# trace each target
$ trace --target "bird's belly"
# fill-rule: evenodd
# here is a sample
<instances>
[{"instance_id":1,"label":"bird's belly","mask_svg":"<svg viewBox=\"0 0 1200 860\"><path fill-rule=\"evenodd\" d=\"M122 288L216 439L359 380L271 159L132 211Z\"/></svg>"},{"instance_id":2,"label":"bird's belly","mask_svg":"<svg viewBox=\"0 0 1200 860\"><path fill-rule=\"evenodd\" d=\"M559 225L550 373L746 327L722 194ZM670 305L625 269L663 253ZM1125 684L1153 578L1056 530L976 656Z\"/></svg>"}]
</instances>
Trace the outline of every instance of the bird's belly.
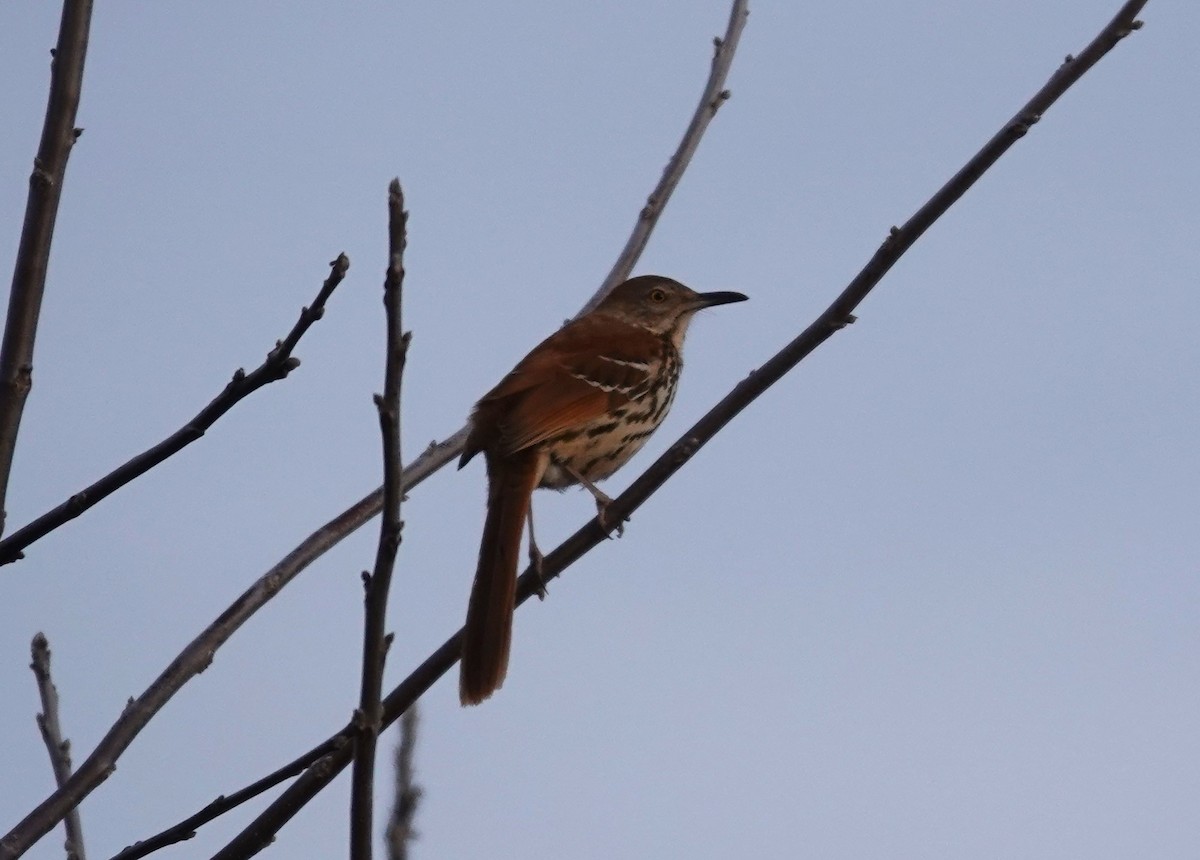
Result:
<instances>
[{"instance_id":1,"label":"bird's belly","mask_svg":"<svg viewBox=\"0 0 1200 860\"><path fill-rule=\"evenodd\" d=\"M585 427L571 430L548 442L546 446L550 459L539 485L546 488L563 489L578 482L575 475L579 475L593 483L609 477L631 459L643 446L665 416L673 399L674 385L662 395L631 404L625 410L607 415L590 423Z\"/></svg>"},{"instance_id":2,"label":"bird's belly","mask_svg":"<svg viewBox=\"0 0 1200 860\"><path fill-rule=\"evenodd\" d=\"M539 486L557 489L563 489L579 482L573 475L581 475L591 482L597 482L610 476L632 458L644 445L649 433L638 438L633 438L623 441L625 434L614 434L615 438L573 438L549 445L550 460Z\"/></svg>"}]
</instances>

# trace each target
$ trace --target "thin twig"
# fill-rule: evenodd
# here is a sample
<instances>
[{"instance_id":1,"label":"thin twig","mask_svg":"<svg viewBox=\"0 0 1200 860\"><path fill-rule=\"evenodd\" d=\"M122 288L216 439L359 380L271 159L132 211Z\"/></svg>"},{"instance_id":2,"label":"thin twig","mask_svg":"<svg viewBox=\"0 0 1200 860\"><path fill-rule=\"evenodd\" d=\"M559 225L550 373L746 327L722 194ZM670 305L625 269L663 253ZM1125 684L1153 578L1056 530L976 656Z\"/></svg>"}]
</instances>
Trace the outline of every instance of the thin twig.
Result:
<instances>
[{"instance_id":1,"label":"thin twig","mask_svg":"<svg viewBox=\"0 0 1200 860\"><path fill-rule=\"evenodd\" d=\"M407 214L399 179L393 179L389 187L389 258L384 287L384 303L386 310L386 361L384 394L375 396L383 446L384 496L379 537L373 573L364 575L365 595L365 614L360 705L354 717L359 726L355 738L351 801L351 860L372 860L374 780L377 739L381 729L382 711L381 701L384 664L391 637L385 634L388 593L401 536L402 467L400 429L400 398L402 377L410 336L402 331L402 305Z\"/></svg>"},{"instance_id":2,"label":"thin twig","mask_svg":"<svg viewBox=\"0 0 1200 860\"><path fill-rule=\"evenodd\" d=\"M0 841L0 860L18 857L76 806L113 771L117 759L149 721L186 682L208 667L217 648L231 636L254 611L277 593L284 583L268 575L261 578L187 646L139 697L129 701L121 715L68 781L45 799ZM300 319L284 341L277 343L264 364L248 375L240 371L222 394L199 415L209 424L246 394L267 383L283 377L299 363L290 353L302 335L323 313L325 301L344 276L349 266L348 258L342 253L331 265L331 274L324 283L312 308L303 308Z\"/></svg>"},{"instance_id":3,"label":"thin twig","mask_svg":"<svg viewBox=\"0 0 1200 860\"><path fill-rule=\"evenodd\" d=\"M63 737L59 717L59 701L56 687L52 681L50 666L51 654L46 636L39 632L34 637L31 644L31 668L35 675L43 712L37 715L37 723L50 758L57 785L61 787L70 777L72 769L70 754L70 742ZM65 845L67 860L86 860L80 815L77 806L69 812L65 819L66 840Z\"/></svg>"},{"instance_id":4,"label":"thin twig","mask_svg":"<svg viewBox=\"0 0 1200 860\"><path fill-rule=\"evenodd\" d=\"M580 311L580 315L593 309L613 287L627 279L646 246L660 216L691 160L707 127L723 103L731 97L730 91L724 88L737 46L749 15L747 0L734 0L724 37L715 37L710 74L697 107L679 146L668 163L658 184L648 198L639 215L628 241L599 289Z\"/></svg>"},{"instance_id":5,"label":"thin twig","mask_svg":"<svg viewBox=\"0 0 1200 860\"><path fill-rule=\"evenodd\" d=\"M836 299L808 328L740 383L609 504L608 511L619 522L639 507L735 416L834 333L855 320L851 313L903 254L1010 146L1077 80L1125 36L1142 25L1134 19L1148 0L1130 0L1078 57L1067 59L1047 83L952 179L928 200L901 228L894 228L879 250ZM266 847L281 827L336 777L350 763L350 754L344 745L297 779L248 826L214 856L214 860L244 860ZM457 662L461 651L461 630L440 646L384 699L384 723L389 726ZM522 604L540 590L541 586L606 538L605 532L594 517L544 558L540 575L528 569L519 579L517 603ZM333 737L351 738L356 728L351 723Z\"/></svg>"},{"instance_id":6,"label":"thin twig","mask_svg":"<svg viewBox=\"0 0 1200 860\"><path fill-rule=\"evenodd\" d=\"M397 745L394 762L395 772L395 798L386 836L390 860L407 860L409 843L415 841L418 835L413 825L423 790L415 782L415 770L413 762L419 721L418 708L416 704L405 711L400 720L400 739Z\"/></svg>"},{"instance_id":7,"label":"thin twig","mask_svg":"<svg viewBox=\"0 0 1200 860\"><path fill-rule=\"evenodd\" d=\"M219 419L243 399L265 385L283 379L301 363L291 354L301 338L314 323L322 318L327 300L344 278L350 262L344 253L329 264L331 271L312 306L302 308L298 321L283 341L278 341L261 365L249 373L239 367L221 393L181 428L162 441L136 456L53 509L45 513L0 542L0 566L23 558L23 549L82 513L109 495L147 472L202 436Z\"/></svg>"},{"instance_id":8,"label":"thin twig","mask_svg":"<svg viewBox=\"0 0 1200 860\"><path fill-rule=\"evenodd\" d=\"M16 255L5 329L0 350L0 535L5 529L6 495L23 408L32 385L32 361L55 224L69 155L82 130L75 127L90 29L92 0L64 0L57 45L52 53L51 80L44 125L31 176L24 221Z\"/></svg>"}]
</instances>

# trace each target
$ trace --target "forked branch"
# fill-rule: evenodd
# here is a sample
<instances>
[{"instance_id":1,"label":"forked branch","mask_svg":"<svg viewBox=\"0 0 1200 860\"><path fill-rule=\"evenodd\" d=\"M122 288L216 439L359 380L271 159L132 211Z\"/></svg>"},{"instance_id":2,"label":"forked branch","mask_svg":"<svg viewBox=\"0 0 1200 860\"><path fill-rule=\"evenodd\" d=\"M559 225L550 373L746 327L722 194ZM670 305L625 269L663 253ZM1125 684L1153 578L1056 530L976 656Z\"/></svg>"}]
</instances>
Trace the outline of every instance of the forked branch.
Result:
<instances>
[{"instance_id":1,"label":"forked branch","mask_svg":"<svg viewBox=\"0 0 1200 860\"><path fill-rule=\"evenodd\" d=\"M166 439L134 457L91 485L31 522L0 542L0 566L19 560L25 548L77 516L203 436L212 425L244 398L265 385L285 378L301 362L291 354L301 338L314 323L322 318L327 300L344 278L350 262L344 253L330 263L331 272L311 306L302 308L300 317L288 335L271 350L262 364L249 373L239 368L221 393L194 417Z\"/></svg>"},{"instance_id":2,"label":"forked branch","mask_svg":"<svg viewBox=\"0 0 1200 860\"><path fill-rule=\"evenodd\" d=\"M139 697L130 700L119 718L69 779L34 809L0 841L0 860L19 857L112 773L116 761L146 724L187 681L204 670L211 661L217 644L225 641L259 606L280 589L282 583L266 578L260 579L188 645ZM272 381L282 378L299 363L290 354L302 335L323 313L325 302L343 278L350 264L344 253L331 263L331 274L324 283L312 307L303 309L299 320L286 339L278 343L261 366L250 374L239 371L223 393L188 425L165 442L128 463L100 483L111 481L108 493L174 452L162 453L172 445L184 446L246 395Z\"/></svg>"}]
</instances>

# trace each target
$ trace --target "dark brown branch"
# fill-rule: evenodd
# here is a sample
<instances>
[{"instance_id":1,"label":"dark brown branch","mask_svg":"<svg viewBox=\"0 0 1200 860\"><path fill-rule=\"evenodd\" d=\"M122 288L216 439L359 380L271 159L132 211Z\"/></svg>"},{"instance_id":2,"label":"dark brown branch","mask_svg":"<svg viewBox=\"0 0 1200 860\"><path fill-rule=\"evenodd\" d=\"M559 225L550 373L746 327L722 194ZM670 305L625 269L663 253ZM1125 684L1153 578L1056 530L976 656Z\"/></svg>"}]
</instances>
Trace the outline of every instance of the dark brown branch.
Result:
<instances>
[{"instance_id":1,"label":"dark brown branch","mask_svg":"<svg viewBox=\"0 0 1200 860\"><path fill-rule=\"evenodd\" d=\"M298 775L325 756L347 742L343 737L337 736L326 743L318 746L272 773L230 795L221 795L192 816L153 836L127 847L110 859L112 860L137 860L167 846L193 838L196 834L196 829L286 780Z\"/></svg>"},{"instance_id":2,"label":"dark brown branch","mask_svg":"<svg viewBox=\"0 0 1200 860\"><path fill-rule=\"evenodd\" d=\"M710 73L698 105L678 147L668 163L658 184L649 196L626 244L601 286L580 312L585 313L595 307L613 287L627 279L646 246L660 216L691 160L707 127L723 103L729 99L731 94L724 86L743 30L750 15L746 0L734 0L724 37L714 37L714 52Z\"/></svg>"},{"instance_id":3,"label":"dark brown branch","mask_svg":"<svg viewBox=\"0 0 1200 860\"><path fill-rule=\"evenodd\" d=\"M57 785L63 786L70 777L72 769L70 754L70 742L63 737L59 717L59 703L57 691L50 674L50 664L51 654L46 636L39 632L34 637L31 644L31 668L35 675L43 712L37 715L37 723L50 758ZM65 820L66 839L65 844L67 860L86 860L79 810L75 808L68 813Z\"/></svg>"},{"instance_id":4,"label":"dark brown branch","mask_svg":"<svg viewBox=\"0 0 1200 860\"><path fill-rule=\"evenodd\" d=\"M296 324L282 341L278 341L261 365L249 373L239 368L221 393L194 417L166 439L134 457L99 480L25 526L0 542L0 565L11 563L23 557L23 549L77 516L203 436L212 425L244 398L265 385L284 378L301 363L292 353L299 340L315 322L322 318L327 300L343 279L350 263L344 253L330 263L331 271L312 306L303 308Z\"/></svg>"},{"instance_id":5,"label":"dark brown branch","mask_svg":"<svg viewBox=\"0 0 1200 860\"><path fill-rule=\"evenodd\" d=\"M25 216L15 261L7 318L0 353L0 535L5 527L7 489L23 409L32 384L32 364L36 333L47 273L53 234L70 152L81 131L75 127L88 42L92 9L92 0L64 0L58 38L51 65L51 82L42 134L30 179Z\"/></svg>"},{"instance_id":6,"label":"dark brown branch","mask_svg":"<svg viewBox=\"0 0 1200 860\"><path fill-rule=\"evenodd\" d=\"M395 798L386 836L390 860L407 860L409 843L414 842L418 835L413 825L423 790L415 782L415 770L413 762L419 720L417 704L405 711L400 720L400 740L397 745L394 762L395 772Z\"/></svg>"},{"instance_id":7,"label":"dark brown branch","mask_svg":"<svg viewBox=\"0 0 1200 860\"><path fill-rule=\"evenodd\" d=\"M97 746L68 781L43 801L0 841L0 860L18 857L76 806L113 771L117 759L149 721L186 682L207 668L215 652L251 614L277 593L285 582L268 574L262 577L182 651L141 696L128 702L124 711ZM263 364L249 375L239 371L225 391L180 433L194 426L207 427L240 399L259 387L287 375L299 362L290 355L301 336L323 314L325 301L343 278L349 266L348 258L342 253L331 265L331 274L324 283L312 308L303 308L300 319L284 341L278 343ZM121 469L131 469L139 457ZM122 483L132 479L132 473Z\"/></svg>"},{"instance_id":8,"label":"dark brown branch","mask_svg":"<svg viewBox=\"0 0 1200 860\"><path fill-rule=\"evenodd\" d=\"M638 508L705 444L743 409L837 331L855 320L851 313L911 245L1050 107L1073 83L1128 34L1142 25L1134 19L1147 0L1130 0L1078 57L1068 59L1052 76L1045 86L953 177L900 228L894 228L875 255L825 311L797 337L734 388L608 506L608 514L620 521ZM352 758L346 745L326 756L293 783L245 829L214 856L214 860L244 860L266 847L281 827L336 777ZM459 660L461 629L422 663L384 699L384 725L390 725ZM518 606L607 536L596 519L592 519L545 557L540 578L528 569L519 579ZM352 723L324 744L338 737L352 738L356 728Z\"/></svg>"},{"instance_id":9,"label":"dark brown branch","mask_svg":"<svg viewBox=\"0 0 1200 860\"><path fill-rule=\"evenodd\" d=\"M377 488L311 534L272 570L277 574L286 576L290 580L304 568L377 515L382 507L382 488ZM431 443L424 452L405 468L403 481L406 493L459 455L467 435L467 428L463 427L444 440ZM653 217L643 220L640 216L629 241L600 290L607 292L609 281L621 271L629 271L634 266L670 196L657 190L650 195L655 204ZM731 11L730 26L717 49L709 82L724 80L724 76L732 62L737 40L745 23L745 2L735 0ZM671 173L670 190L675 188L692 155L698 146L703 132L718 105L714 105L699 123L694 117L664 175L664 183ZM704 115L706 102L702 101L698 116ZM679 157L681 152L687 152L686 158ZM713 78L720 69L721 78Z\"/></svg>"},{"instance_id":10,"label":"dark brown branch","mask_svg":"<svg viewBox=\"0 0 1200 860\"><path fill-rule=\"evenodd\" d=\"M402 304L407 215L400 183L394 178L389 187L389 258L384 287L384 302L386 310L386 363L384 393L375 397L382 437L384 473L382 517L373 574L364 574L365 596L365 615L360 704L355 716L358 728L354 744L354 763L352 775L350 857L354 860L372 860L374 780L377 741L382 719L382 677L390 636L385 635L388 592L401 537L402 466L400 431L400 405L401 383L410 336L402 331Z\"/></svg>"}]
</instances>

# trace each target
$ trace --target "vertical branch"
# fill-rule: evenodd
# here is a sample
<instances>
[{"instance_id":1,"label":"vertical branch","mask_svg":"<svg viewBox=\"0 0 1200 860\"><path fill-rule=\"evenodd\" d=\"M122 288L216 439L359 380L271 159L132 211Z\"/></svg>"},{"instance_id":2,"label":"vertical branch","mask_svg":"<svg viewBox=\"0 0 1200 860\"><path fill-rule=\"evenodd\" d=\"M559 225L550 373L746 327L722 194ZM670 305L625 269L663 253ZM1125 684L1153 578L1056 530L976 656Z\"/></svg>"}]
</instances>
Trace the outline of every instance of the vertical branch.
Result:
<instances>
[{"instance_id":1,"label":"vertical branch","mask_svg":"<svg viewBox=\"0 0 1200 860\"><path fill-rule=\"evenodd\" d=\"M395 756L395 799L386 834L389 860L407 860L409 843L415 840L417 834L412 825L423 791L414 781L415 772L413 760L419 722L417 705L415 703L404 712L400 722L400 737Z\"/></svg>"},{"instance_id":2,"label":"vertical branch","mask_svg":"<svg viewBox=\"0 0 1200 860\"><path fill-rule=\"evenodd\" d=\"M375 396L383 445L384 478L381 526L373 574L363 574L365 589L365 618L360 705L355 715L358 731L355 741L351 804L351 860L370 860L372 855L373 785L377 740L382 724L382 678L386 653L391 638L385 635L387 598L401 533L400 510L403 490L399 406L401 381L410 335L402 331L402 292L407 215L399 180L394 178L389 187L389 258L384 287L387 344L384 394Z\"/></svg>"},{"instance_id":3,"label":"vertical branch","mask_svg":"<svg viewBox=\"0 0 1200 860\"><path fill-rule=\"evenodd\" d=\"M70 778L72 767L70 756L70 742L63 738L58 713L58 694L50 674L50 662L51 654L46 636L39 632L34 637L31 644L31 668L35 675L43 712L37 715L37 723L50 757L57 785L61 787ZM67 860L85 860L85 855L81 823L78 808L74 807L66 816L65 820Z\"/></svg>"},{"instance_id":4,"label":"vertical branch","mask_svg":"<svg viewBox=\"0 0 1200 860\"><path fill-rule=\"evenodd\" d=\"M0 534L4 527L7 489L18 431L26 399L32 384L32 359L55 222L69 154L81 130L75 127L92 12L92 0L64 0L58 40L51 65L51 84L41 139L30 180L25 216L14 267L6 324L0 351Z\"/></svg>"}]
</instances>

